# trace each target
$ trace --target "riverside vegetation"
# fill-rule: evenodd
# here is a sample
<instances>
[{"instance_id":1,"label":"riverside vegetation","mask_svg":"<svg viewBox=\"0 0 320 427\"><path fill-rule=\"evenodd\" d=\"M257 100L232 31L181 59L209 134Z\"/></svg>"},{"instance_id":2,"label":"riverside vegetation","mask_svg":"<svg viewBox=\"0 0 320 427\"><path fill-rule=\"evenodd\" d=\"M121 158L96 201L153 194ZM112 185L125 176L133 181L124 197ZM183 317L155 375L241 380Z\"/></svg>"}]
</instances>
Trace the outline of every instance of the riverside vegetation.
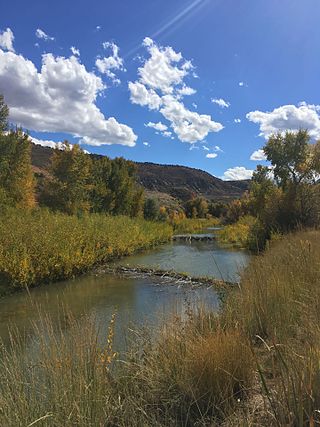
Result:
<instances>
[{"instance_id":1,"label":"riverside vegetation","mask_svg":"<svg viewBox=\"0 0 320 427\"><path fill-rule=\"evenodd\" d=\"M100 214L83 215L82 217L70 216L60 213L54 213L44 210L29 212L21 212L17 210L10 210L0 216L0 278L1 284L0 291L4 293L12 290L36 285L45 282L50 282L70 277L88 270L94 266L134 252L169 240L172 235L172 227L166 224L147 221L140 218L131 218L123 216L112 217Z\"/></svg>"},{"instance_id":2,"label":"riverside vegetation","mask_svg":"<svg viewBox=\"0 0 320 427\"><path fill-rule=\"evenodd\" d=\"M309 231L287 236L271 245L262 256L254 258L242 276L240 288L230 294L219 314L200 308L186 307L185 316L174 316L156 331L146 328L133 332L130 353L121 356L115 353L112 347L115 317L111 321L105 345L99 345L98 331L92 319L73 320L72 315L62 315L60 324L54 324L43 315L41 323L34 326L34 334L38 351L26 355L23 351L23 338L12 334L11 348L2 347L0 361L0 424L10 427L19 425L72 426L192 426L285 426L313 426L319 423L320 387L319 354L320 350L319 308L320 304L320 262L319 258L320 242L318 231Z\"/></svg>"}]
</instances>

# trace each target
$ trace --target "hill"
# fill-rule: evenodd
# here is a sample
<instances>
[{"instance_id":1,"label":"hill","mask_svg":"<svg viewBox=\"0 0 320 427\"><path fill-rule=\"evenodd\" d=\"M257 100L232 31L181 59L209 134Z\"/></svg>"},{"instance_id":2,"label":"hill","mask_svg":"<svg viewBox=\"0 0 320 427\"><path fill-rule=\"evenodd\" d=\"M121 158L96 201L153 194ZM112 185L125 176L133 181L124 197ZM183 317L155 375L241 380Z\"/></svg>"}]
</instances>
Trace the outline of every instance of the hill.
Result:
<instances>
[{"instance_id":1,"label":"hill","mask_svg":"<svg viewBox=\"0 0 320 427\"><path fill-rule=\"evenodd\" d=\"M193 196L202 196L211 200L228 201L240 197L248 187L250 181L224 181L204 171L184 166L174 165L163 165L152 163L146 163L136 162L137 168L137 178L139 183L145 188L147 195L164 200L170 204L174 204L174 200L186 201ZM54 149L32 144L32 163L37 174L45 174L50 162L51 157Z\"/></svg>"}]
</instances>

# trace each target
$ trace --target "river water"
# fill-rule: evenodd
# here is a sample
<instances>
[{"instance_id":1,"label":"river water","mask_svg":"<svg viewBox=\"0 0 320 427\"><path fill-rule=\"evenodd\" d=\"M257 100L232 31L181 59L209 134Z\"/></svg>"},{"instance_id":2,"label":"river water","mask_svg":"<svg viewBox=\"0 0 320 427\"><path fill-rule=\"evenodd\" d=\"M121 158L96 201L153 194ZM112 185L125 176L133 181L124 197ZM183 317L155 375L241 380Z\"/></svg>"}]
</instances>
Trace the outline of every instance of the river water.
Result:
<instances>
[{"instance_id":1,"label":"river water","mask_svg":"<svg viewBox=\"0 0 320 427\"><path fill-rule=\"evenodd\" d=\"M123 342L122 338L130 324L142 324L147 321L149 325L156 324L162 318L173 312L180 313L184 310L187 304L203 304L215 310L218 308L219 302L218 296L212 288L200 287L192 289L188 286L179 286L175 284L164 283L160 279L148 277L144 278L122 277L118 275L90 273L71 280L43 286L31 290L29 295L25 292L16 293L0 300L0 337L7 343L9 335L8 328L13 325L20 331L27 333L31 330L31 324L39 319L39 312L49 314L53 320L58 318L63 308L71 311L76 318L81 319L85 314L93 317L100 325L102 337L106 335L107 328L112 314L116 311L116 336L118 336L118 346L123 347ZM245 251L230 249L220 246L214 241L203 241L183 242L179 241L166 244L154 249L121 260L117 263L126 264L131 266L142 265L189 273L195 276L208 276L233 281L237 280L239 271L248 264L249 256Z\"/></svg>"}]
</instances>

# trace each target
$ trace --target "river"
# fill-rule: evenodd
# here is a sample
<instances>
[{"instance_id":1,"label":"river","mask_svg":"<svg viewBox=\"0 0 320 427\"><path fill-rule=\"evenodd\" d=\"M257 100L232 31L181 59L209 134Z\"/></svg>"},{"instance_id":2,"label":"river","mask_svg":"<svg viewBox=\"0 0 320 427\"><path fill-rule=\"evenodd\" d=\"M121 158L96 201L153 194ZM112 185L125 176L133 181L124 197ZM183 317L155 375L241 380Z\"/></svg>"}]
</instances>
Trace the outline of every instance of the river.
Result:
<instances>
[{"instance_id":1,"label":"river","mask_svg":"<svg viewBox=\"0 0 320 427\"><path fill-rule=\"evenodd\" d=\"M123 337L129 324L141 324L147 321L151 325L157 323L170 312L182 313L186 304L204 304L215 310L219 307L219 299L216 293L212 288L203 287L192 288L175 284L165 283L158 278L125 277L109 274L98 274L91 273L73 279L32 289L29 296L26 292L15 293L0 300L0 336L4 342L8 342L8 327L13 325L21 332L28 333L31 329L31 324L39 319L39 311L50 315L53 320L58 318L63 307L71 311L76 318L81 319L85 314L93 317L99 323L101 330L101 337L105 337L107 328L112 314L116 311L116 334L118 341L118 346L123 347ZM208 276L231 281L237 280L239 271L248 263L249 255L244 251L222 247L216 241L203 241L183 242L179 241L169 243L133 256L122 259L117 263L126 264L131 266L140 265L148 266L188 273L195 276Z\"/></svg>"}]
</instances>

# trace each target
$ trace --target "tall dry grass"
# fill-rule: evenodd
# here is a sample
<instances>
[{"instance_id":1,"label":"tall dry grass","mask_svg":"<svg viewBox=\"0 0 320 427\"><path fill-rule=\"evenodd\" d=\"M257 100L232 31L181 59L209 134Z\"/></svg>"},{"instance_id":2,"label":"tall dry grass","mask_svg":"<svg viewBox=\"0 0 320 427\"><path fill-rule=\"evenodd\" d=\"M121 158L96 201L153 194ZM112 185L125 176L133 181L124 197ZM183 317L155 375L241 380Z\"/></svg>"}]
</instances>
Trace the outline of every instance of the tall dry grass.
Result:
<instances>
[{"instance_id":1,"label":"tall dry grass","mask_svg":"<svg viewBox=\"0 0 320 427\"><path fill-rule=\"evenodd\" d=\"M241 290L230 298L224 310L223 317L229 328L239 327L251 341L253 350L256 354L256 364L262 393L268 405L268 409L273 425L282 426L314 426L320 424L320 235L319 231L305 231L287 236L271 245L264 255L253 260L242 276L241 281Z\"/></svg>"},{"instance_id":2,"label":"tall dry grass","mask_svg":"<svg viewBox=\"0 0 320 427\"><path fill-rule=\"evenodd\" d=\"M97 329L91 319L74 320L71 315L64 315L58 326L44 316L40 325L35 325L33 333L37 340L30 353L25 354L21 337L12 337L11 348L2 347L0 351L0 424L9 427L39 425L59 427L64 426L174 426L213 425L232 411L245 396L252 380L252 356L246 338L238 331L224 331L220 329L215 316L202 312L193 313L189 311L186 317L172 319L157 331L142 331L134 336L135 345L125 359L121 359L112 350L113 332L113 319L110 325L109 332L103 345L99 344Z\"/></svg>"}]
</instances>

